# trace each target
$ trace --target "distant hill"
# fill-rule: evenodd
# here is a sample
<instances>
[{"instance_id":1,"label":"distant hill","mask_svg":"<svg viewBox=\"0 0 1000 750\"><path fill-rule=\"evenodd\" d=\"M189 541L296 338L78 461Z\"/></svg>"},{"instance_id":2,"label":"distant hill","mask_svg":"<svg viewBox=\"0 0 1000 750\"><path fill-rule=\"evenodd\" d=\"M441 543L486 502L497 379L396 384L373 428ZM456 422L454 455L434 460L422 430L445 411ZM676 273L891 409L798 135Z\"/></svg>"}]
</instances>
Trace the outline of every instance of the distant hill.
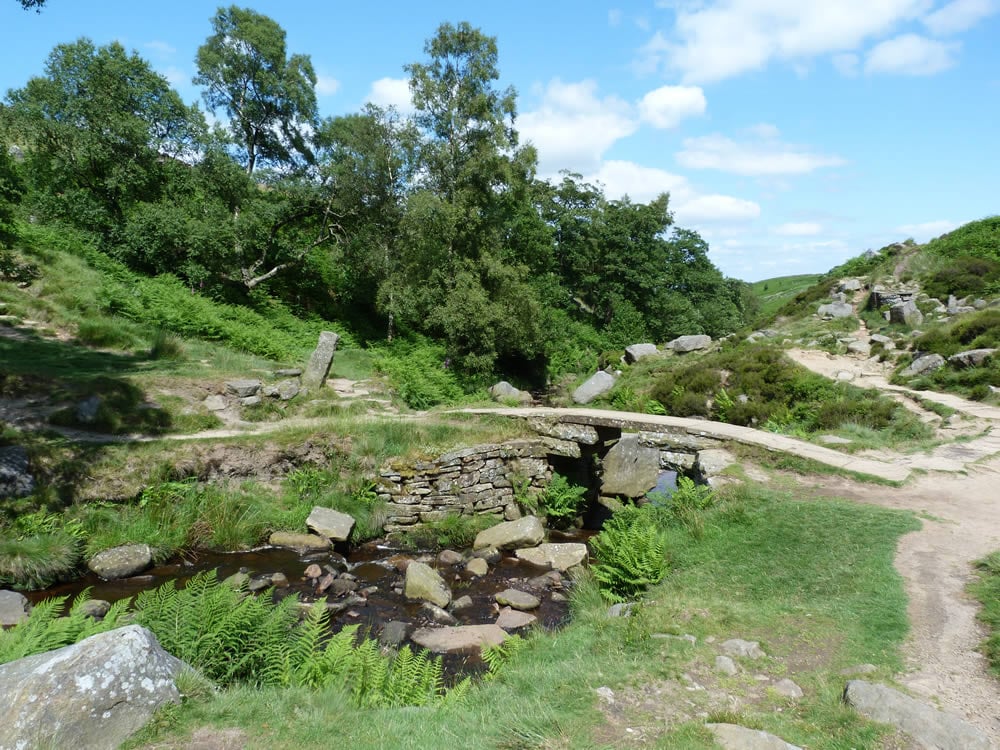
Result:
<instances>
[{"instance_id":1,"label":"distant hill","mask_svg":"<svg viewBox=\"0 0 1000 750\"><path fill-rule=\"evenodd\" d=\"M751 290L761 303L761 316L768 319L789 300L799 293L804 291L815 284L822 278L822 274L806 274L798 275L777 277L752 283Z\"/></svg>"}]
</instances>

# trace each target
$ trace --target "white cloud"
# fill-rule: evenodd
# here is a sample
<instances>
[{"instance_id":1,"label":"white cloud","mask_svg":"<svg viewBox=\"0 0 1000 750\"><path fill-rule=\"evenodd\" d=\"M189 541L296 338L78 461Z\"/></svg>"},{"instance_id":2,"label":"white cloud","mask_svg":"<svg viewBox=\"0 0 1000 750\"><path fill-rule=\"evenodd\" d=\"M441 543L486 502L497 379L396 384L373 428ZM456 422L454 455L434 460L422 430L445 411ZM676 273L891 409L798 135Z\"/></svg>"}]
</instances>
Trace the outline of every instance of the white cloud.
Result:
<instances>
[{"instance_id":1,"label":"white cloud","mask_svg":"<svg viewBox=\"0 0 1000 750\"><path fill-rule=\"evenodd\" d=\"M890 33L901 24L917 19L932 8L931 0L748 0L684 0L674 3L674 34L669 38L658 30L640 50L635 66L642 71L664 70L680 72L684 83L707 83L765 68L770 62L805 63L817 56L847 52L857 49L867 40Z\"/></svg>"},{"instance_id":2,"label":"white cloud","mask_svg":"<svg viewBox=\"0 0 1000 750\"><path fill-rule=\"evenodd\" d=\"M948 35L962 32L973 27L981 20L997 12L1000 8L999 0L954 0L924 17L922 21L931 33L938 35Z\"/></svg>"},{"instance_id":3,"label":"white cloud","mask_svg":"<svg viewBox=\"0 0 1000 750\"><path fill-rule=\"evenodd\" d=\"M958 47L957 43L947 43L912 34L905 34L882 42L875 46L868 54L865 64L865 73L889 73L909 75L930 75L946 70L955 64L954 53Z\"/></svg>"},{"instance_id":4,"label":"white cloud","mask_svg":"<svg viewBox=\"0 0 1000 750\"><path fill-rule=\"evenodd\" d=\"M704 114L708 105L701 87L675 86L663 86L645 94L639 103L639 112L641 120L657 128L674 128L686 117Z\"/></svg>"},{"instance_id":5,"label":"white cloud","mask_svg":"<svg viewBox=\"0 0 1000 750\"><path fill-rule=\"evenodd\" d=\"M822 226L814 222L794 222L792 223L786 223L778 226L773 229L774 234L782 236L813 236L822 233Z\"/></svg>"},{"instance_id":6,"label":"white cloud","mask_svg":"<svg viewBox=\"0 0 1000 750\"><path fill-rule=\"evenodd\" d=\"M365 100L380 107L395 107L401 114L406 115L412 114L415 110L412 101L409 85L409 78L398 78L385 77L374 81Z\"/></svg>"},{"instance_id":7,"label":"white cloud","mask_svg":"<svg viewBox=\"0 0 1000 750\"><path fill-rule=\"evenodd\" d=\"M621 9L617 8L613 8L608 11L608 24L612 27L616 27L620 25L623 17L623 13Z\"/></svg>"},{"instance_id":8,"label":"white cloud","mask_svg":"<svg viewBox=\"0 0 1000 750\"><path fill-rule=\"evenodd\" d=\"M713 194L694 197L687 201L681 201L675 208L675 216L680 224L695 224L707 222L721 222L748 221L758 218L760 214L760 206L755 202L730 196Z\"/></svg>"},{"instance_id":9,"label":"white cloud","mask_svg":"<svg viewBox=\"0 0 1000 750\"><path fill-rule=\"evenodd\" d=\"M175 66L167 66L161 72L173 89L179 89L190 84L191 80L191 75Z\"/></svg>"},{"instance_id":10,"label":"white cloud","mask_svg":"<svg viewBox=\"0 0 1000 750\"><path fill-rule=\"evenodd\" d=\"M959 223L948 220L937 220L928 222L913 224L908 224L897 227L897 231L922 243L948 232L959 226Z\"/></svg>"},{"instance_id":11,"label":"white cloud","mask_svg":"<svg viewBox=\"0 0 1000 750\"><path fill-rule=\"evenodd\" d=\"M846 164L840 156L821 154L771 138L749 143L739 143L719 134L684 139L683 150L676 154L677 161L683 166L692 169L712 169L745 176L767 176L805 174L824 167L832 167Z\"/></svg>"},{"instance_id":12,"label":"white cloud","mask_svg":"<svg viewBox=\"0 0 1000 750\"><path fill-rule=\"evenodd\" d=\"M322 96L327 96L335 94L340 88L341 84L339 80L331 76L321 75L317 75L316 92Z\"/></svg>"},{"instance_id":13,"label":"white cloud","mask_svg":"<svg viewBox=\"0 0 1000 750\"><path fill-rule=\"evenodd\" d=\"M746 129L746 132L751 135L761 139L777 139L780 135L780 131L775 125L767 123L759 123Z\"/></svg>"},{"instance_id":14,"label":"white cloud","mask_svg":"<svg viewBox=\"0 0 1000 750\"><path fill-rule=\"evenodd\" d=\"M832 57L832 62L836 70L846 77L855 77L858 73L860 59L858 55L853 53L841 53Z\"/></svg>"},{"instance_id":15,"label":"white cloud","mask_svg":"<svg viewBox=\"0 0 1000 750\"><path fill-rule=\"evenodd\" d=\"M154 40L143 45L144 48L151 51L156 56L161 59L167 59L171 57L177 52L176 48L166 42L158 40Z\"/></svg>"},{"instance_id":16,"label":"white cloud","mask_svg":"<svg viewBox=\"0 0 1000 750\"><path fill-rule=\"evenodd\" d=\"M596 81L586 80L575 83L565 83L555 78L544 90L541 104L538 109L520 114L517 124L524 142L530 141L538 150L541 174L554 173L564 168L586 173L597 169L604 153L617 141L635 132L638 128L638 123L628 103L614 96L598 98Z\"/></svg>"}]
</instances>

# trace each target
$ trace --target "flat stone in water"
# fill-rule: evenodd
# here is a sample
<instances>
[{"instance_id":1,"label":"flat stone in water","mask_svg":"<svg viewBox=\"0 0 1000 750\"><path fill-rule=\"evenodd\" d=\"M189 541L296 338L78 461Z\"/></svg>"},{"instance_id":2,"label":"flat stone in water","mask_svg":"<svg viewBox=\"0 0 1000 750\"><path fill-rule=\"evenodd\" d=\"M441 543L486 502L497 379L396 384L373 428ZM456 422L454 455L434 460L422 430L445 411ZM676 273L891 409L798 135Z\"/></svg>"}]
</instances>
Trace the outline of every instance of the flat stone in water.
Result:
<instances>
[{"instance_id":1,"label":"flat stone in water","mask_svg":"<svg viewBox=\"0 0 1000 750\"><path fill-rule=\"evenodd\" d=\"M541 602L537 597L529 593L513 589L508 589L495 595L495 599L499 604L523 611L535 609L539 607Z\"/></svg>"},{"instance_id":2,"label":"flat stone in water","mask_svg":"<svg viewBox=\"0 0 1000 750\"><path fill-rule=\"evenodd\" d=\"M509 607L504 607L500 612L496 621L496 625L507 631L514 630L532 625L537 622L537 617L529 613L516 610Z\"/></svg>"},{"instance_id":3,"label":"flat stone in water","mask_svg":"<svg viewBox=\"0 0 1000 750\"><path fill-rule=\"evenodd\" d=\"M434 653L446 654L472 652L479 653L483 647L501 645L509 636L504 630L495 624L473 625L433 628L422 628L412 633L411 640L418 645Z\"/></svg>"}]
</instances>

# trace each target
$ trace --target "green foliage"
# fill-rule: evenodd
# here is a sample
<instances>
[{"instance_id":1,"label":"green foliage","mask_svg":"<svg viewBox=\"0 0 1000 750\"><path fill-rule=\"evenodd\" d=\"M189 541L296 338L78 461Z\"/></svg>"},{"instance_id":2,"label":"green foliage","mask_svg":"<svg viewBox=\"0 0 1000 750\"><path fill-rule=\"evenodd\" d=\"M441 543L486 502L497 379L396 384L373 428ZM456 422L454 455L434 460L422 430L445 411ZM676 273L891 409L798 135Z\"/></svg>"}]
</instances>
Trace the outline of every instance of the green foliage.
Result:
<instances>
[{"instance_id":1,"label":"green foliage","mask_svg":"<svg viewBox=\"0 0 1000 750\"><path fill-rule=\"evenodd\" d=\"M149 352L150 358L157 360L179 360L183 358L185 354L184 348L179 337L163 329L158 329L155 333L151 342Z\"/></svg>"},{"instance_id":2,"label":"green foliage","mask_svg":"<svg viewBox=\"0 0 1000 750\"><path fill-rule=\"evenodd\" d=\"M567 479L558 473L554 473L551 480L539 494L537 499L541 510L550 524L557 527L564 527L571 524L581 512L586 499L587 487L571 485Z\"/></svg>"},{"instance_id":3,"label":"green foliage","mask_svg":"<svg viewBox=\"0 0 1000 750\"><path fill-rule=\"evenodd\" d=\"M988 294L992 292L1000 281L1000 258L980 257L964 255L956 257L942 257L939 267L921 277L922 290L932 297L945 302L951 294L958 298Z\"/></svg>"},{"instance_id":4,"label":"green foliage","mask_svg":"<svg viewBox=\"0 0 1000 750\"><path fill-rule=\"evenodd\" d=\"M19 233L14 221L14 206L19 203L23 194L24 187L13 158L9 154L7 144L0 137L0 278L13 278L12 271L17 270L13 266L12 256L8 252L10 247L16 239ZM22 279L14 278L15 281L29 279Z\"/></svg>"},{"instance_id":5,"label":"green foliage","mask_svg":"<svg viewBox=\"0 0 1000 750\"><path fill-rule=\"evenodd\" d=\"M988 636L982 647L995 673L1000 674L1000 552L995 552L976 563L978 579L969 585L969 591L983 605L977 616L988 627Z\"/></svg>"},{"instance_id":6,"label":"green foliage","mask_svg":"<svg viewBox=\"0 0 1000 750\"><path fill-rule=\"evenodd\" d=\"M914 348L919 351L932 352L947 357L964 350L980 348L995 348L1000 346L1000 310L988 309L960 317L955 323L933 329L917 338L914 343Z\"/></svg>"},{"instance_id":7,"label":"green foliage","mask_svg":"<svg viewBox=\"0 0 1000 750\"><path fill-rule=\"evenodd\" d=\"M404 545L413 549L442 548L457 548L470 547L479 533L503 520L501 516L493 514L479 515L469 515L449 514L438 520L424 522L407 531L401 540Z\"/></svg>"},{"instance_id":8,"label":"green foliage","mask_svg":"<svg viewBox=\"0 0 1000 750\"><path fill-rule=\"evenodd\" d=\"M72 534L59 532L55 533L35 533L18 537L4 535L0 540L0 585L21 589L34 590L45 588L58 581L71 579L80 561L80 539Z\"/></svg>"},{"instance_id":9,"label":"green foliage","mask_svg":"<svg viewBox=\"0 0 1000 750\"><path fill-rule=\"evenodd\" d=\"M517 655L528 645L528 641L519 635L514 634L500 644L483 647L480 657L487 666L486 680L492 680L498 678Z\"/></svg>"},{"instance_id":10,"label":"green foliage","mask_svg":"<svg viewBox=\"0 0 1000 750\"><path fill-rule=\"evenodd\" d=\"M964 256L970 256L1000 262L1000 216L993 216L968 223L930 242L926 247L929 252L947 259L951 262Z\"/></svg>"},{"instance_id":11,"label":"green foliage","mask_svg":"<svg viewBox=\"0 0 1000 750\"><path fill-rule=\"evenodd\" d=\"M463 391L442 347L426 343L416 343L410 344L399 342L390 347L385 347L375 352L375 368L389 378L390 383L397 394L409 407L416 409L426 409L436 405L452 403L461 398Z\"/></svg>"},{"instance_id":12,"label":"green foliage","mask_svg":"<svg viewBox=\"0 0 1000 750\"><path fill-rule=\"evenodd\" d=\"M0 628L0 664L70 645L93 635L127 625L127 600L116 602L100 621L84 614L84 605L90 598L88 589L78 595L66 616L62 616L67 597L49 599L34 605L28 619L7 630Z\"/></svg>"},{"instance_id":13,"label":"green foliage","mask_svg":"<svg viewBox=\"0 0 1000 750\"><path fill-rule=\"evenodd\" d=\"M676 489L668 495L657 493L649 494L650 504L655 510L647 511L655 514L662 523L674 522L689 530L694 536L699 538L703 535L706 512L716 504L716 493L709 486L696 484L691 478L678 474Z\"/></svg>"},{"instance_id":14,"label":"green foliage","mask_svg":"<svg viewBox=\"0 0 1000 750\"><path fill-rule=\"evenodd\" d=\"M601 532L590 541L591 549L596 562L590 567L606 598L613 601L626 601L639 596L650 586L661 582L669 570L666 538L655 517L655 512L634 506L627 506L613 515L605 524Z\"/></svg>"}]
</instances>

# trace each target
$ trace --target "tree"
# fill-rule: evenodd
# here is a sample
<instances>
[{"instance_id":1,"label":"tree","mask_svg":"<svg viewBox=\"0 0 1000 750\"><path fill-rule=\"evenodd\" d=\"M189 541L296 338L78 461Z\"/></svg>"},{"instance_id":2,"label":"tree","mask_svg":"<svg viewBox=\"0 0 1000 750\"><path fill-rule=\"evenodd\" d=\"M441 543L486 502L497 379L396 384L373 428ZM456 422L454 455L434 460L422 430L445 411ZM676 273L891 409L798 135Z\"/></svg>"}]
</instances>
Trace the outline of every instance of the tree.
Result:
<instances>
[{"instance_id":1,"label":"tree","mask_svg":"<svg viewBox=\"0 0 1000 750\"><path fill-rule=\"evenodd\" d=\"M24 10L29 10L34 9L37 13L41 13L41 8L45 6L46 0L18 0L18 1Z\"/></svg>"},{"instance_id":2,"label":"tree","mask_svg":"<svg viewBox=\"0 0 1000 750\"><path fill-rule=\"evenodd\" d=\"M56 47L47 59L45 76L32 78L24 88L9 92L5 119L14 138L25 147L26 166L23 171L36 204L43 213L62 217L109 237L124 223L128 208L140 201L156 200L164 188L167 165L190 154L204 131L204 121L197 109L187 107L164 79L134 52L129 53L117 42L99 48L85 38Z\"/></svg>"},{"instance_id":3,"label":"tree","mask_svg":"<svg viewBox=\"0 0 1000 750\"><path fill-rule=\"evenodd\" d=\"M285 32L275 21L252 10L232 6L218 10L212 20L214 32L198 50L196 58L198 73L193 82L205 87L204 100L211 111L224 110L229 120L229 130L234 143L239 147L247 174L252 174L260 162L286 167L299 159L310 160L309 134L316 121L315 75L310 58L306 55L286 56Z\"/></svg>"}]
</instances>

